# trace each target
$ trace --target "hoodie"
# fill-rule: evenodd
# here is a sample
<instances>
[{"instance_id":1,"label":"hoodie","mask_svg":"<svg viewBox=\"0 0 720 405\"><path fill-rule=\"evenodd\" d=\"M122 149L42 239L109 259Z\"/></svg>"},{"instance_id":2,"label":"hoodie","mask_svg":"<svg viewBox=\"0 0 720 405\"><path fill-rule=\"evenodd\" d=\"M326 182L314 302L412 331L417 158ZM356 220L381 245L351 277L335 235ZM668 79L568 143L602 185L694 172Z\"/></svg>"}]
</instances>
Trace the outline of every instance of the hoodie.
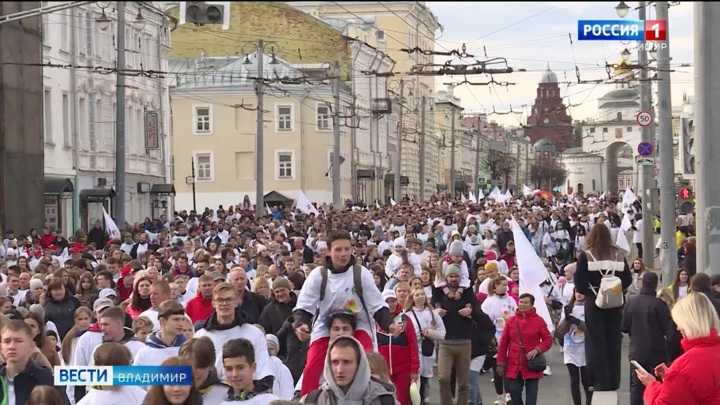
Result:
<instances>
[{"instance_id":1,"label":"hoodie","mask_svg":"<svg viewBox=\"0 0 720 405\"><path fill-rule=\"evenodd\" d=\"M204 321L213 314L212 297L208 298L204 298L199 290L195 297L190 300L187 304L185 310L186 314L190 317L193 323L194 324L200 321Z\"/></svg>"},{"instance_id":2,"label":"hoodie","mask_svg":"<svg viewBox=\"0 0 720 405\"><path fill-rule=\"evenodd\" d=\"M254 380L254 391L250 393L246 392L236 395L233 387L229 387L226 392L225 400L218 405L266 405L279 398L272 394L274 377L268 376L258 380Z\"/></svg>"},{"instance_id":3,"label":"hoodie","mask_svg":"<svg viewBox=\"0 0 720 405\"><path fill-rule=\"evenodd\" d=\"M212 367L205 382L198 387L198 391L202 396L204 404L216 404L221 402L227 398L228 388L229 386L225 383L221 382L215 369Z\"/></svg>"},{"instance_id":4,"label":"hoodie","mask_svg":"<svg viewBox=\"0 0 720 405\"><path fill-rule=\"evenodd\" d=\"M181 345L186 341L186 337L181 334L177 336L171 345L166 345L164 341L160 338L160 332L155 332L148 336L143 347L141 347L135 355L133 365L138 366L153 366L158 365L170 357L177 356Z\"/></svg>"},{"instance_id":5,"label":"hoodie","mask_svg":"<svg viewBox=\"0 0 720 405\"><path fill-rule=\"evenodd\" d=\"M382 405L381 398L387 396L394 398L394 390L379 382L371 378L371 373L368 361L362 345L359 341L350 336L341 336L332 341L329 345L328 354L338 342L342 340L350 340L360 354L360 359L354 379L346 393L336 384L332 369L331 360L329 354L326 358L323 374L323 382L320 388L320 394L315 405L332 405L336 404L351 405ZM305 403L307 396L301 399L300 403Z\"/></svg>"},{"instance_id":6,"label":"hoodie","mask_svg":"<svg viewBox=\"0 0 720 405\"><path fill-rule=\"evenodd\" d=\"M234 321L230 324L226 325L219 324L215 311L204 323L203 327L195 333L195 337L199 337L206 336L211 339L216 350L216 368L218 372L218 377L223 381L225 377L222 356L223 347L229 340L241 338L247 339L252 343L254 348L257 367L255 374L255 378L259 380L267 376L271 376L273 369L270 362L269 353L267 349L267 341L263 332L252 324L246 323L245 318L240 310L236 308Z\"/></svg>"}]
</instances>

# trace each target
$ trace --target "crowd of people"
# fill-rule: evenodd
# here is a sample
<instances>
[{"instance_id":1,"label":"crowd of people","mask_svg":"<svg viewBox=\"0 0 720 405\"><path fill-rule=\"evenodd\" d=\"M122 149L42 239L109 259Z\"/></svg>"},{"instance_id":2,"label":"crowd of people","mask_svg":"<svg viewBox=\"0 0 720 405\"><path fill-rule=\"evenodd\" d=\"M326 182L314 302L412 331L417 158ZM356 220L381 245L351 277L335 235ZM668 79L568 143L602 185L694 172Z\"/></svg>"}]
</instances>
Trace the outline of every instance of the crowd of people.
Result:
<instances>
[{"instance_id":1,"label":"crowd of people","mask_svg":"<svg viewBox=\"0 0 720 405\"><path fill-rule=\"evenodd\" d=\"M720 291L720 280L694 272L694 238L679 228L677 277L669 288L658 291L658 276L638 258L627 265L628 250L617 243L628 215L637 234L643 225L636 206L609 198L536 196L500 202L465 202L436 197L425 203L408 202L375 208L350 204L337 211L317 209L308 214L281 206L257 219L251 205L186 212L126 226L121 239L111 239L100 221L86 235L79 231L70 241L48 228L22 235L7 231L1 249L0 317L2 358L0 394L3 404L83 405L104 403L171 404L306 404L412 405L429 404L431 378L437 375L440 404L481 405L480 381L488 373L495 390L494 404L537 404L540 379L553 374L549 364L554 351L563 353L574 405L587 404L595 391L616 391L620 387L621 349L623 331L630 336L630 356L636 370L631 381L632 404L720 404L720 361L700 369L697 359L720 357L716 290ZM192 365L193 386L53 387L53 366ZM543 266L540 285L526 285L534 259Z\"/></svg>"}]
</instances>

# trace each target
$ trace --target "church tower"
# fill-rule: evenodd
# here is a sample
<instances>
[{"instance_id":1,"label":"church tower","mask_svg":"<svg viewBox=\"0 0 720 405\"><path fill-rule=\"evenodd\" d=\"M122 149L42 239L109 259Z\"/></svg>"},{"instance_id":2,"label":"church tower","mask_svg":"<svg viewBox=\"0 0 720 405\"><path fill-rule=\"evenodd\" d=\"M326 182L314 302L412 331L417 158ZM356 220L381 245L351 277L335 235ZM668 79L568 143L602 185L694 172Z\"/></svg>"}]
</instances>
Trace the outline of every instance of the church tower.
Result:
<instances>
[{"instance_id":1,"label":"church tower","mask_svg":"<svg viewBox=\"0 0 720 405\"><path fill-rule=\"evenodd\" d=\"M542 140L546 143L553 143L558 152L570 147L573 131L572 119L568 114L567 108L564 104L556 73L552 72L548 63L548 68L544 73L538 85L536 98L530 114L527 120L527 126L525 129L525 133L530 139L533 145Z\"/></svg>"}]
</instances>

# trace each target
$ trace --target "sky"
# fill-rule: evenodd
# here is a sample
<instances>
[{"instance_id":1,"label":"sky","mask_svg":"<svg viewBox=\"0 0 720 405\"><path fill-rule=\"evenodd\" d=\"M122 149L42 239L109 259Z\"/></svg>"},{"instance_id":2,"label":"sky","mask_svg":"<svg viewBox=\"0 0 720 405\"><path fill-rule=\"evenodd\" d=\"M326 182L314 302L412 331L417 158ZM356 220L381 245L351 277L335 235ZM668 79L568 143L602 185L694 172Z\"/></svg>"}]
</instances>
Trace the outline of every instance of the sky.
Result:
<instances>
[{"instance_id":1,"label":"sky","mask_svg":"<svg viewBox=\"0 0 720 405\"><path fill-rule=\"evenodd\" d=\"M490 114L489 119L508 126L517 126L526 120L526 113L534 102L538 82L548 66L557 74L565 104L578 105L569 110L574 119L594 118L597 114L597 98L614 89L616 84L568 85L568 82L577 82L575 66L579 67L581 80L607 79L605 64L620 63L622 50L627 46L636 58L634 43L624 44L618 41L577 41L577 20L619 20L614 8L619 2L426 2L445 29L435 45L435 51L459 50L465 42L468 53L480 61L495 57L506 57L509 67L528 71L494 76L496 81L516 83L511 86L478 86L462 85L455 88L455 95L460 98L467 112L493 112L523 111L523 115L513 114ZM670 41L672 93L673 106L681 106L684 92L691 96L694 91L694 73L692 67L679 67L682 63L693 65L693 7L691 2L682 2L669 9L668 33ZM439 89L444 83L464 81L464 77L439 77L436 82ZM482 75L471 75L466 80L473 82L486 82L490 79ZM656 18L655 7L647 7L648 19ZM638 19L637 10L632 10L626 19ZM625 2L633 9L638 6L638 2ZM569 32L574 37L571 45Z\"/></svg>"}]
</instances>

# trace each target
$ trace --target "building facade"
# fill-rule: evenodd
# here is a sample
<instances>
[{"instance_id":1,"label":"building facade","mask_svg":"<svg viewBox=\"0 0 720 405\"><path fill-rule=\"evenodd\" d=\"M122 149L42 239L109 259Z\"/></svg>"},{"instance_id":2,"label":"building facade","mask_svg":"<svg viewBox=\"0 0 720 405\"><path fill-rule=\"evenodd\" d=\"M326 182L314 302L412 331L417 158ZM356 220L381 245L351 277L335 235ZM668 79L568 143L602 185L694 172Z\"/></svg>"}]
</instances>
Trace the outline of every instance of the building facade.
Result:
<instances>
[{"instance_id":1,"label":"building facade","mask_svg":"<svg viewBox=\"0 0 720 405\"><path fill-rule=\"evenodd\" d=\"M116 79L115 63L117 55L115 38L118 32L116 11L113 6L104 10L110 21L105 31L95 22L104 12L94 4L43 15L43 59L45 63L71 67L45 67L43 71L44 137L46 191L45 224L62 229L65 234L71 234L74 229L91 227L96 220L103 220L102 207L112 215L115 206L122 202L115 201ZM126 163L126 221L142 222L144 218L172 214L173 195L169 155L170 111L167 84L162 75L141 74L142 71L166 72L170 34L166 20L158 10L140 3L129 2L125 11L126 69L125 131ZM143 24L133 24L138 16L142 15Z\"/></svg>"},{"instance_id":2,"label":"building facade","mask_svg":"<svg viewBox=\"0 0 720 405\"><path fill-rule=\"evenodd\" d=\"M571 146L573 131L572 119L569 115L566 106L564 105L556 74L550 70L549 65L547 70L543 75L538 85L536 98L529 117L527 119L527 125L525 129L525 135L529 138L533 145L542 140L549 141L555 144L556 150L561 151L570 146Z\"/></svg>"},{"instance_id":3,"label":"building facade","mask_svg":"<svg viewBox=\"0 0 720 405\"><path fill-rule=\"evenodd\" d=\"M447 187L442 187L438 186L439 191L445 191L449 192L451 189L449 185L454 181L454 187L456 192L467 192L469 187L467 179L463 177L463 138L471 136L467 134L463 130L462 120L463 120L461 100L454 95L453 88L454 87L450 86L445 90L438 91L435 98L435 103L434 110L435 120L438 124L438 136L441 141L441 153L442 157L441 176L441 182Z\"/></svg>"},{"instance_id":4,"label":"building facade","mask_svg":"<svg viewBox=\"0 0 720 405\"><path fill-rule=\"evenodd\" d=\"M173 116L173 154L175 158L177 206L189 210L241 204L246 195L253 203L256 198L256 149L258 100L255 89L255 77L282 78L282 82L268 83L263 90L263 174L265 202L269 205L291 205L302 190L312 202L332 203L332 161L334 118L334 99L332 85L305 84L304 79L330 66L293 65L271 54L265 55L262 74L258 72L257 53L246 57L205 57L192 60L187 58L173 59L170 64L174 75L171 85ZM350 117L352 99L349 87L342 87L340 102L341 198L352 198L353 169L350 163L351 140L350 131L344 117ZM326 77L332 73L328 70L319 76Z\"/></svg>"}]
</instances>

